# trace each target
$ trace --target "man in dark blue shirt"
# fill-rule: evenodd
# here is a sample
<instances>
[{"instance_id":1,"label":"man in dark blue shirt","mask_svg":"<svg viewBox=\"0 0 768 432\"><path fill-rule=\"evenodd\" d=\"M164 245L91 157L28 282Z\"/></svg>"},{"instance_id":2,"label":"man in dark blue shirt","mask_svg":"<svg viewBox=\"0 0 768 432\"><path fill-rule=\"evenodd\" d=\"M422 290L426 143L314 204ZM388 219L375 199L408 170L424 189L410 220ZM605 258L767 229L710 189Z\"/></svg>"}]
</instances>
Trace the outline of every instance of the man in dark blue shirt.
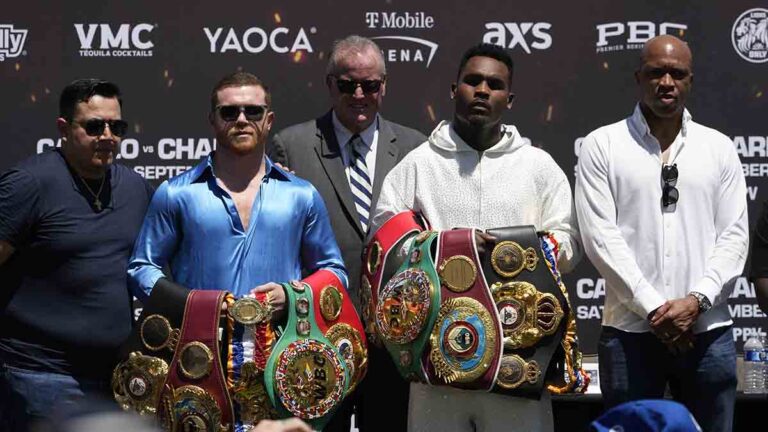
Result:
<instances>
[{"instance_id":1,"label":"man in dark blue shirt","mask_svg":"<svg viewBox=\"0 0 768 432\"><path fill-rule=\"evenodd\" d=\"M127 132L127 124L122 120L120 91L115 84L95 79L83 79L72 82L62 91L57 126L61 135L61 148L28 158L0 176L0 431L22 431L35 421L47 416L55 405L92 393L109 396L109 382L118 345L128 336L131 328L131 301L125 275L128 260L153 190L146 181L127 167L113 164L121 138Z\"/></svg>"}]
</instances>

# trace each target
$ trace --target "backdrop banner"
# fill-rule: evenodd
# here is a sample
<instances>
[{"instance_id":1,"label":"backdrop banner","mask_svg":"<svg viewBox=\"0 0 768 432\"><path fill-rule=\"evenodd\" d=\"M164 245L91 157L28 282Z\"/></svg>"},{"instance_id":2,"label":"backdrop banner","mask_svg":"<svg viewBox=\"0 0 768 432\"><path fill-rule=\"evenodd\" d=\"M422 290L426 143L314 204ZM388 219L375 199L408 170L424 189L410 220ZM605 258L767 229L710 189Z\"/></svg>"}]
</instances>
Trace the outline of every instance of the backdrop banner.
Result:
<instances>
[{"instance_id":1,"label":"backdrop banner","mask_svg":"<svg viewBox=\"0 0 768 432\"><path fill-rule=\"evenodd\" d=\"M491 0L465 2L381 0L373 1L332 0L263 2L158 2L143 0L127 2L44 2L36 0L15 3L0 16L0 130L6 131L0 149L0 172L29 156L60 144L55 126L60 90L75 78L98 77L116 82L124 92L123 118L130 122L130 133L123 139L119 159L156 185L188 168L217 147L208 120L211 87L224 75L240 69L256 74L270 86L276 119L273 131L323 114L330 106L325 80L328 53L333 41L353 33L369 37L381 45L387 64L387 92L382 112L387 118L429 133L441 119L450 119L453 108L448 94L464 49L483 40L507 48L515 61L513 89L517 96L504 122L515 124L527 140L549 152L568 175L573 188L581 141L590 131L630 115L638 96L634 75L643 42L658 34L674 34L689 42L693 52L695 77L688 108L696 121L731 136L741 159L748 186L749 214L753 226L763 201L768 197L768 109L768 3L749 0L626 2L587 0L576 2L511 2ZM605 289L605 283L586 259L565 279L574 303L584 352L596 353ZM767 320L756 305L753 287L745 277L739 278L729 299L738 349L751 334L764 333Z\"/></svg>"}]
</instances>

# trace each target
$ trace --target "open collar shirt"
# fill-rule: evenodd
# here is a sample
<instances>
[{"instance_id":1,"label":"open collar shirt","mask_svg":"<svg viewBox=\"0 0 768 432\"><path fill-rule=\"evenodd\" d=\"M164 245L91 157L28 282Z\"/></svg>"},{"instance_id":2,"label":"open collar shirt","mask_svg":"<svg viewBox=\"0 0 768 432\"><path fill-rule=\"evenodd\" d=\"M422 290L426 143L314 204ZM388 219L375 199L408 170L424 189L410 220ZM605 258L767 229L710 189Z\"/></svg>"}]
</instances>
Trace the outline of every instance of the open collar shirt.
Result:
<instances>
[{"instance_id":1,"label":"open collar shirt","mask_svg":"<svg viewBox=\"0 0 768 432\"><path fill-rule=\"evenodd\" d=\"M163 277L162 267L169 265L175 282L192 289L210 289L227 290L240 297L259 285L269 282L287 282L324 268L332 271L347 285L346 273L323 200L312 184L274 166L269 158L265 157L265 174L253 204L248 228L244 229L233 200L217 183L212 154L194 168L162 184L154 195L137 241L128 270L134 292L140 299L148 296L158 279Z\"/></svg>"},{"instance_id":2,"label":"open collar shirt","mask_svg":"<svg viewBox=\"0 0 768 432\"><path fill-rule=\"evenodd\" d=\"M693 291L702 293L712 302L713 308L699 317L693 328L695 334L732 323L727 306L727 299L745 264L748 246L748 227L746 185L739 159L732 141L722 133L694 122L688 110L684 112L681 130L671 146L668 164L676 164L679 174L675 187L679 190L679 202L666 208L662 204L662 162L659 142L651 132L638 104L631 116L617 123L599 128L584 139L579 156L575 197L576 208L585 251L606 282L606 293L602 324L630 332L650 332L647 316L666 301L684 297Z\"/></svg>"}]
</instances>

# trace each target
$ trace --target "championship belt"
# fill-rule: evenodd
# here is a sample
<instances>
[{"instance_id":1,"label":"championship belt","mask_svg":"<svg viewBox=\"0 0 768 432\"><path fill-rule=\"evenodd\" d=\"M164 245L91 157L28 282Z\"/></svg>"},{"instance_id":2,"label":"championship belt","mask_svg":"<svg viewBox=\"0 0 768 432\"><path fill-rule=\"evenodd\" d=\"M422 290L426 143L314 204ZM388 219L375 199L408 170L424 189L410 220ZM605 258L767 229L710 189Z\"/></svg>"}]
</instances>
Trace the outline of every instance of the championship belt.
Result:
<instances>
[{"instance_id":1,"label":"championship belt","mask_svg":"<svg viewBox=\"0 0 768 432\"><path fill-rule=\"evenodd\" d=\"M189 430L217 432L230 430L234 420L231 398L226 385L219 349L219 327L221 316L221 306L227 294L223 291L201 290L193 290L187 299L182 328L177 346L161 396L157 411L161 424L166 431L180 432Z\"/></svg>"},{"instance_id":2,"label":"championship belt","mask_svg":"<svg viewBox=\"0 0 768 432\"><path fill-rule=\"evenodd\" d=\"M328 421L348 390L351 379L345 360L336 347L321 331L316 319L315 304L313 300L313 288L307 282L294 281L283 285L287 299L287 320L282 335L276 344L266 364L265 375L265 385L269 398L278 411L280 417L298 417L306 421L316 428L321 429Z\"/></svg>"},{"instance_id":3,"label":"championship belt","mask_svg":"<svg viewBox=\"0 0 768 432\"><path fill-rule=\"evenodd\" d=\"M350 298L344 291L342 283L334 272L326 270L319 270L301 281L307 284L312 292L313 307L315 320L320 331L337 349L346 363L348 373L350 378L347 395L353 391L365 375L367 368L367 343L363 326Z\"/></svg>"},{"instance_id":4,"label":"championship belt","mask_svg":"<svg viewBox=\"0 0 768 432\"><path fill-rule=\"evenodd\" d=\"M377 230L363 251L363 259L361 289L361 299L362 317L366 332L375 339L376 334L374 326L374 311L378 301L378 296L383 279L385 284L400 267L405 258L397 258L397 252L407 240L416 234L424 230L424 226L428 226L425 220L415 213L410 211L406 211L393 216Z\"/></svg>"},{"instance_id":5,"label":"championship belt","mask_svg":"<svg viewBox=\"0 0 768 432\"><path fill-rule=\"evenodd\" d=\"M565 329L565 322L562 318L569 313L567 300L554 278L543 255L540 240L532 225L488 230L487 233L497 238L492 251L487 255L482 267L496 305L503 334L504 351L496 381L497 391L522 395L538 396L542 392L545 381L545 375L556 351L562 354L562 350L558 351Z\"/></svg>"},{"instance_id":6,"label":"championship belt","mask_svg":"<svg viewBox=\"0 0 768 432\"><path fill-rule=\"evenodd\" d=\"M440 232L437 265L441 286L441 300L440 309L430 335L430 350L426 369L429 382L433 384L450 384L455 387L488 391L492 389L502 351L501 336L502 332L494 301L486 284L476 249L474 229L458 229Z\"/></svg>"},{"instance_id":7,"label":"championship belt","mask_svg":"<svg viewBox=\"0 0 768 432\"><path fill-rule=\"evenodd\" d=\"M112 380L112 388L115 399L122 409L135 411L143 415L155 415L160 399L160 394L168 374L168 370L178 343L186 302L191 291L179 286L170 284L160 284L153 289L152 294L145 303L136 327L120 350L120 358L125 359L114 370Z\"/></svg>"},{"instance_id":8,"label":"championship belt","mask_svg":"<svg viewBox=\"0 0 768 432\"><path fill-rule=\"evenodd\" d=\"M410 254L398 271L379 292L374 312L375 329L392 357L401 375L412 380L426 380L423 370L421 360L425 350L440 307L440 295L439 282L432 254L432 248L437 246L438 233L431 231L424 231L415 238L410 248Z\"/></svg>"}]
</instances>

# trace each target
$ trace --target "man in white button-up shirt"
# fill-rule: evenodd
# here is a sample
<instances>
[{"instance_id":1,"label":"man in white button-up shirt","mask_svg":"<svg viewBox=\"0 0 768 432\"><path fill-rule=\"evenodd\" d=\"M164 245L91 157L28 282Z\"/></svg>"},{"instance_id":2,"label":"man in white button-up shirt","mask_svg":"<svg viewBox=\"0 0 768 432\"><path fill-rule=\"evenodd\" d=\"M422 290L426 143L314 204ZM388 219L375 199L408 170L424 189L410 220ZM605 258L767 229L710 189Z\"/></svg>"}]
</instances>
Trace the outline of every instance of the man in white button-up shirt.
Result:
<instances>
[{"instance_id":1,"label":"man in white button-up shirt","mask_svg":"<svg viewBox=\"0 0 768 432\"><path fill-rule=\"evenodd\" d=\"M640 69L634 74L642 96L632 115L623 121L597 129L585 138L579 157L575 202L586 253L607 282L603 328L598 348L601 390L608 406L635 399L662 397L668 382L674 396L688 407L705 430L731 430L736 387L735 352L727 300L737 277L741 275L748 249L748 229L746 187L739 160L731 140L723 134L694 122L684 106L693 78L691 53L686 43L665 34L647 42L642 52Z\"/></svg>"}]
</instances>

